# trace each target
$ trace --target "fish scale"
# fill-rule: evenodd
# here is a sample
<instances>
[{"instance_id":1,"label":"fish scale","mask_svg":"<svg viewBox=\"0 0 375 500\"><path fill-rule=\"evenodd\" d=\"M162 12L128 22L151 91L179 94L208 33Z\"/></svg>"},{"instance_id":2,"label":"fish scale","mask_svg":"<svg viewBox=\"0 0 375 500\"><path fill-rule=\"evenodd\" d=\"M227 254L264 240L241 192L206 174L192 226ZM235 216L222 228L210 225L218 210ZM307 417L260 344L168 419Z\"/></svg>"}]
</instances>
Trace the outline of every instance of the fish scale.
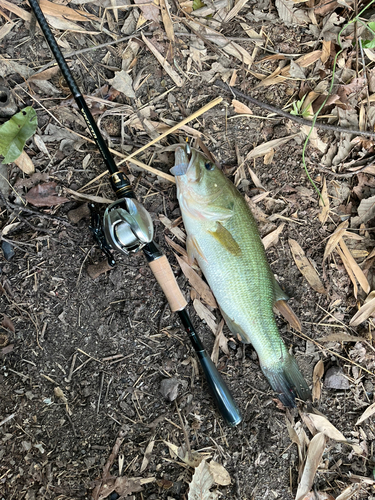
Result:
<instances>
[{"instance_id":1,"label":"fish scale","mask_svg":"<svg viewBox=\"0 0 375 500\"><path fill-rule=\"evenodd\" d=\"M190 259L197 261L219 305L223 315L232 333L239 336L244 343L252 343L258 355L261 368L271 386L278 394L281 401L287 406L295 406L295 396L305 400L310 396L310 391L298 368L295 358L289 353L279 334L273 311L274 301L288 298L276 281L268 262L255 220L245 200L228 178L199 152L187 146L176 149L176 164L179 169L171 172L176 174L177 194L187 235L187 248Z\"/></svg>"}]
</instances>

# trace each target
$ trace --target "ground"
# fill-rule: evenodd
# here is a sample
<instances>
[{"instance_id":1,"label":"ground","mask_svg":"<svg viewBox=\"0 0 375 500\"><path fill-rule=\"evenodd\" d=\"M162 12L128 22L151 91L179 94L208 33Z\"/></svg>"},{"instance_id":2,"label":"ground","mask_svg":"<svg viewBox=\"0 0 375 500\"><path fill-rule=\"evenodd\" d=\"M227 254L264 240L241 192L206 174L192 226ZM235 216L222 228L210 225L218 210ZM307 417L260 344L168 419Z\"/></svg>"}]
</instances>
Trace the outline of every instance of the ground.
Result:
<instances>
[{"instance_id":1,"label":"ground","mask_svg":"<svg viewBox=\"0 0 375 500\"><path fill-rule=\"evenodd\" d=\"M356 300L348 271L336 254L322 262L327 240L344 219L345 207L355 216L359 201L374 194L371 174L342 178L323 173L322 153L311 145L307 149L307 163L311 176L321 190L326 174L332 209L326 222L317 218L323 209L302 165L302 141L299 136L276 148L269 163L262 156L247 161L239 190L248 197L268 193L257 205L261 236L265 236L285 222L280 236L266 252L274 274L290 298L290 304L302 324L302 334L293 329L278 315L277 320L282 338L294 354L309 385L313 385L313 369L321 359L325 370L338 366L341 378L348 382L342 389L323 387L320 399L288 411L278 401L261 372L256 354L251 345L244 346L224 327L230 354L219 353L218 366L243 414L242 423L233 429L225 425L214 406L192 348L177 315L172 313L141 252L127 257L116 253L116 267L92 280L86 269L105 258L92 237L89 217L72 223L67 214L84 202L64 187L76 192L106 169L95 146L83 139L73 141L67 129L89 136L60 72L44 78L44 87L25 80L40 68L54 60L38 27L33 34L28 23L2 5L8 16L1 19L10 32L1 38L3 57L22 66L12 70L2 69L3 84L12 90L18 107L33 106L37 112L39 141L30 138L25 148L38 173L28 176L12 163L7 167L11 189L0 209L1 237L13 247L14 257L0 256L0 311L2 315L0 385L0 497L6 500L90 498L119 435L122 441L109 472L117 477L119 458L123 461L122 474L127 477L155 478L134 492L134 499L186 499L194 470L168 450L167 442L207 453L227 470L232 481L226 486L216 486L222 499L293 499L298 483L299 456L290 431L308 413L322 414L351 441L361 445L364 453L354 453L350 444L328 441L313 487L336 497L353 482L360 485L353 498L372 498L372 446L375 431L371 417L359 427L355 423L373 399L373 342L371 321L349 329L349 322L366 296L360 289ZM229 177L254 146L299 132L300 126L282 118L263 119L269 114L261 108L251 107L257 118L239 117L233 110L231 94L213 86L214 75L204 81L199 74L210 69L214 60L237 74L237 89L279 108L296 99L304 83L294 77L272 86L260 86L256 73L275 71L280 63L276 57L253 66L251 72L239 61L210 44L200 64L190 60L191 70L186 67L192 38L182 37L170 45L161 26L152 23L154 46L185 72L186 83L167 92L175 85L141 40L132 67L133 82L147 77L131 100L107 83L122 66L127 41L70 58L70 66L96 118L102 115L101 129L111 147L127 155L151 139L140 123L147 117L146 129L156 133L152 124L166 119L178 122L220 95L224 101L188 125L203 133L202 139ZM154 222L155 239L169 259L188 306L193 323L208 352L213 351L214 335L196 313L191 298L197 295L182 272L165 235L182 244L161 221L164 215L174 222L180 215L174 184L128 163L136 197L148 209ZM258 34L262 27L275 51L291 54L308 54L315 41L307 27L266 20L256 22L247 16L256 8L250 4L223 27L225 36L241 37L240 45L251 54L255 45L246 39L239 22L247 22ZM129 13L119 10L119 20L93 3L58 2L103 18L105 31L76 20L83 31L53 28L65 53L112 40L108 33L118 33ZM34 184L55 181L66 203L41 207L28 203L28 211L19 212L20 200ZM315 291L295 264L288 240L296 240L320 276L325 293ZM173 163L173 153L154 146L138 158L167 174ZM106 176L84 189L85 194L115 199ZM178 380L178 399L168 402L159 390L164 379ZM362 228L362 262L373 248L371 222ZM137 125L121 127L130 115L152 101L152 109ZM319 340L332 333L360 337L320 344ZM176 133L161 143L164 147L195 132L191 129ZM328 146L339 140L333 132L322 131L319 136ZM364 266L369 285L373 289L371 265ZM359 198L352 191L359 183L366 194ZM256 174L263 188L256 187L247 166ZM256 62L270 54L259 47ZM15 221L20 223L4 233L4 228ZM14 2L26 12L29 8L26 3ZM221 315L217 309L213 313L218 323ZM175 24L176 33L184 26Z\"/></svg>"}]
</instances>

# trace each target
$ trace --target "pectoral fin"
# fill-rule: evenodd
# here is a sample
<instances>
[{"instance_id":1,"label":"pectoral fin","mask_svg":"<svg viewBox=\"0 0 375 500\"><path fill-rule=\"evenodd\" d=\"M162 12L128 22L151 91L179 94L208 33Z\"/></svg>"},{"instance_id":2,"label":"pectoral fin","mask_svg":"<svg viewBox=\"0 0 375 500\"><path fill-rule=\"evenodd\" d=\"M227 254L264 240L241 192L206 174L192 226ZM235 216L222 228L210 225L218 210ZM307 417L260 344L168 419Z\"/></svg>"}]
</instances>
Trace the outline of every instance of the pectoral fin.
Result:
<instances>
[{"instance_id":1,"label":"pectoral fin","mask_svg":"<svg viewBox=\"0 0 375 500\"><path fill-rule=\"evenodd\" d=\"M244 331L241 326L240 326L225 313L221 310L222 315L225 320L226 323L231 332L237 337L239 336L241 341L246 344L250 343L251 342L248 336Z\"/></svg>"},{"instance_id":2,"label":"pectoral fin","mask_svg":"<svg viewBox=\"0 0 375 500\"><path fill-rule=\"evenodd\" d=\"M228 251L233 255L237 256L241 254L241 250L238 244L234 239L229 231L218 221L214 230L209 230L208 232Z\"/></svg>"}]
</instances>

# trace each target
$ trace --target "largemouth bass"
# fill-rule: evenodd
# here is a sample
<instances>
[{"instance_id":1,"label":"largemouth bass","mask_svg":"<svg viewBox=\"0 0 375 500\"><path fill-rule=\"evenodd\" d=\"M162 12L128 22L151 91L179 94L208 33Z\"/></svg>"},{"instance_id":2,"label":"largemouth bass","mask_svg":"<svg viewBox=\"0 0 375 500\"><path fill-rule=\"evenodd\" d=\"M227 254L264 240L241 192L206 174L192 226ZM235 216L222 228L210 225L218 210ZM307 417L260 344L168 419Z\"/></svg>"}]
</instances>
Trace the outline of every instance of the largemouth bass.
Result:
<instances>
[{"instance_id":1,"label":"largemouth bass","mask_svg":"<svg viewBox=\"0 0 375 500\"><path fill-rule=\"evenodd\" d=\"M178 200L187 235L187 252L191 261L197 261L217 301L228 326L234 335L238 335L244 343L251 343L257 352L262 371L283 404L290 407L295 406L295 397L305 400L310 397L310 390L299 370L296 360L288 351L279 334L273 311L274 302L288 298L277 282L268 263L255 220L246 202L234 185L221 171L202 154L186 145L178 148L175 154L175 165L171 170L176 179Z\"/></svg>"}]
</instances>

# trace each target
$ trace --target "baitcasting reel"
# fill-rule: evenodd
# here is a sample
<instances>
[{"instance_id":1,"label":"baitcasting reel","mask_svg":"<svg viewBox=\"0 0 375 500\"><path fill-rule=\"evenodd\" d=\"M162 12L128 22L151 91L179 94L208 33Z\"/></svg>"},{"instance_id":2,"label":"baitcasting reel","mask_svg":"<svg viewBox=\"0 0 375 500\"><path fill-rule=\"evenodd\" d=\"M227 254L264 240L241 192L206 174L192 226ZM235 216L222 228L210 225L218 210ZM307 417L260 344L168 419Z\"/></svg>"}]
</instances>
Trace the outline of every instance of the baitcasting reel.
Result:
<instances>
[{"instance_id":1,"label":"baitcasting reel","mask_svg":"<svg viewBox=\"0 0 375 500\"><path fill-rule=\"evenodd\" d=\"M126 255L137 252L153 240L153 225L151 217L142 205L134 199L130 198L122 198L108 206L102 218L98 210L94 204L89 204L91 215L91 223L90 228L100 248L105 254L111 267L115 266L115 260L112 254L112 250L117 250Z\"/></svg>"},{"instance_id":2,"label":"baitcasting reel","mask_svg":"<svg viewBox=\"0 0 375 500\"><path fill-rule=\"evenodd\" d=\"M105 238L111 247L127 255L131 253L137 252L153 240L153 223L150 215L142 205L134 199L130 198L123 198L111 204L106 210L103 217L103 226Z\"/></svg>"}]
</instances>

